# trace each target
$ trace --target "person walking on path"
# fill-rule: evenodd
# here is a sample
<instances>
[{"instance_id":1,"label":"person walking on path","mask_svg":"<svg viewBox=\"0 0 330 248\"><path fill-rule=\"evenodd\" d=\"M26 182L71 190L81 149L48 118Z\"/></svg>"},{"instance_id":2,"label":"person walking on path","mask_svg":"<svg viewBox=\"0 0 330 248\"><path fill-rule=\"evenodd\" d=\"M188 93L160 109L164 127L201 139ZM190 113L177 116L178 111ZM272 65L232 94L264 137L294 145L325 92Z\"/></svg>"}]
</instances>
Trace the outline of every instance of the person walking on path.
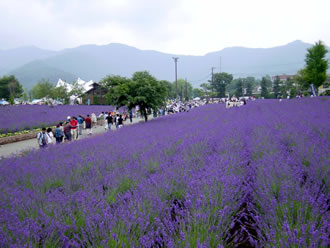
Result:
<instances>
[{"instance_id":1,"label":"person walking on path","mask_svg":"<svg viewBox=\"0 0 330 248\"><path fill-rule=\"evenodd\" d=\"M92 133L92 120L88 114L86 118L85 117L85 122L86 128L88 135L91 135Z\"/></svg>"},{"instance_id":2,"label":"person walking on path","mask_svg":"<svg viewBox=\"0 0 330 248\"><path fill-rule=\"evenodd\" d=\"M92 113L91 118L93 126L95 126L96 129L97 120L97 118L95 114L96 113Z\"/></svg>"},{"instance_id":3,"label":"person walking on path","mask_svg":"<svg viewBox=\"0 0 330 248\"><path fill-rule=\"evenodd\" d=\"M42 128L42 131L38 133L37 138L38 144L40 148L46 148L48 145L48 140L46 132L46 128Z\"/></svg>"},{"instance_id":4,"label":"person walking on path","mask_svg":"<svg viewBox=\"0 0 330 248\"><path fill-rule=\"evenodd\" d=\"M64 133L66 140L66 141L70 142L72 139L71 129L71 125L69 121L65 122L63 129L64 129Z\"/></svg>"},{"instance_id":5,"label":"person walking on path","mask_svg":"<svg viewBox=\"0 0 330 248\"><path fill-rule=\"evenodd\" d=\"M82 135L82 131L83 127L84 119L80 114L78 118L77 117L78 125L78 131L79 135Z\"/></svg>"},{"instance_id":6,"label":"person walking on path","mask_svg":"<svg viewBox=\"0 0 330 248\"><path fill-rule=\"evenodd\" d=\"M108 114L106 118L108 129L108 131L111 131L111 129L113 122L113 118L110 113L109 116Z\"/></svg>"},{"instance_id":7,"label":"person walking on path","mask_svg":"<svg viewBox=\"0 0 330 248\"><path fill-rule=\"evenodd\" d=\"M129 117L131 124L133 120L133 112L131 109L129 112Z\"/></svg>"},{"instance_id":8,"label":"person walking on path","mask_svg":"<svg viewBox=\"0 0 330 248\"><path fill-rule=\"evenodd\" d=\"M53 136L52 128L48 128L47 131L48 144L52 144L53 142L54 134Z\"/></svg>"},{"instance_id":9,"label":"person walking on path","mask_svg":"<svg viewBox=\"0 0 330 248\"><path fill-rule=\"evenodd\" d=\"M121 128L123 125L123 120L122 115L120 115L117 122L118 124L118 128Z\"/></svg>"},{"instance_id":10,"label":"person walking on path","mask_svg":"<svg viewBox=\"0 0 330 248\"><path fill-rule=\"evenodd\" d=\"M119 115L118 113L115 117L115 123L116 129L118 129L118 125Z\"/></svg>"},{"instance_id":11,"label":"person walking on path","mask_svg":"<svg viewBox=\"0 0 330 248\"><path fill-rule=\"evenodd\" d=\"M98 117L100 127L101 126L103 126L105 121L104 120L104 112L101 112L99 116Z\"/></svg>"},{"instance_id":12,"label":"person walking on path","mask_svg":"<svg viewBox=\"0 0 330 248\"><path fill-rule=\"evenodd\" d=\"M103 115L104 121L103 126L104 124L104 129L107 130L108 129L108 125L107 118L109 114L107 113L109 112L104 112L104 117Z\"/></svg>"},{"instance_id":13,"label":"person walking on path","mask_svg":"<svg viewBox=\"0 0 330 248\"><path fill-rule=\"evenodd\" d=\"M71 126L72 140L77 140L78 138L78 129L77 131L78 126L78 122L76 118L77 117L72 117L70 122Z\"/></svg>"},{"instance_id":14,"label":"person walking on path","mask_svg":"<svg viewBox=\"0 0 330 248\"><path fill-rule=\"evenodd\" d=\"M54 135L56 139L56 144L59 144L63 141L64 133L61 129L60 124L59 124L56 126L55 135Z\"/></svg>"}]
</instances>

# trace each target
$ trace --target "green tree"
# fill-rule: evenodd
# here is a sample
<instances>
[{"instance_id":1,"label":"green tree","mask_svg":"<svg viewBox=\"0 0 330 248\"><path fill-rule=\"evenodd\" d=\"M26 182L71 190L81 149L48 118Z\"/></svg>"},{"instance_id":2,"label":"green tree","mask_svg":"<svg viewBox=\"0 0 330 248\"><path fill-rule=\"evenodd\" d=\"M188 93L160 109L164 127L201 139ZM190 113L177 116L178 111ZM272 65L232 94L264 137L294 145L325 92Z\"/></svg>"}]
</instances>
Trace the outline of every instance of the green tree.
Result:
<instances>
[{"instance_id":1,"label":"green tree","mask_svg":"<svg viewBox=\"0 0 330 248\"><path fill-rule=\"evenodd\" d=\"M32 91L33 98L38 99L45 98L43 97L49 98L51 97L53 89L54 89L54 85L47 80L42 80L33 86Z\"/></svg>"},{"instance_id":2,"label":"green tree","mask_svg":"<svg viewBox=\"0 0 330 248\"><path fill-rule=\"evenodd\" d=\"M25 87L22 97L25 102L27 102L29 100L28 91L27 87L26 89Z\"/></svg>"},{"instance_id":3,"label":"green tree","mask_svg":"<svg viewBox=\"0 0 330 248\"><path fill-rule=\"evenodd\" d=\"M115 75L109 75L100 81L101 85L102 84L106 87L108 91L106 95L106 103L109 104L119 107L126 106L130 105L129 104L130 91L131 83L131 79L128 79L128 78Z\"/></svg>"},{"instance_id":4,"label":"green tree","mask_svg":"<svg viewBox=\"0 0 330 248\"><path fill-rule=\"evenodd\" d=\"M280 95L280 91L281 85L280 87L281 82L279 76L276 76L275 80L274 81L274 85L273 90L274 94L274 98L278 98Z\"/></svg>"},{"instance_id":5,"label":"green tree","mask_svg":"<svg viewBox=\"0 0 330 248\"><path fill-rule=\"evenodd\" d=\"M186 101L192 98L192 92L193 88L191 84L185 80L183 79L178 79L177 84L178 82L178 97L179 97L181 101L186 100ZM173 88L175 92L175 81L173 84L174 87Z\"/></svg>"},{"instance_id":6,"label":"green tree","mask_svg":"<svg viewBox=\"0 0 330 248\"><path fill-rule=\"evenodd\" d=\"M253 85L252 87L252 82L248 81L247 83L247 87L246 94L248 96L252 96L252 95L253 87L252 89Z\"/></svg>"},{"instance_id":7,"label":"green tree","mask_svg":"<svg viewBox=\"0 0 330 248\"><path fill-rule=\"evenodd\" d=\"M236 97L240 97L243 96L243 79L239 79L237 82L236 86L235 95Z\"/></svg>"},{"instance_id":8,"label":"green tree","mask_svg":"<svg viewBox=\"0 0 330 248\"><path fill-rule=\"evenodd\" d=\"M158 81L166 88L166 98L170 99L174 99L175 97L175 95L173 95L173 84L170 82L166 80L160 80L162 81Z\"/></svg>"},{"instance_id":9,"label":"green tree","mask_svg":"<svg viewBox=\"0 0 330 248\"><path fill-rule=\"evenodd\" d=\"M213 81L212 88L215 90L218 97L222 98L226 96L226 86L233 80L233 76L234 75L223 72L224 73L215 73L213 77Z\"/></svg>"},{"instance_id":10,"label":"green tree","mask_svg":"<svg viewBox=\"0 0 330 248\"><path fill-rule=\"evenodd\" d=\"M151 75L147 71L135 72L131 80L123 77L117 76L109 76L105 78L101 81L108 89L107 98L107 103L120 107L125 106L129 109L139 106L141 114L142 114L147 122L148 118L148 113L152 110L157 111L161 107L165 105L167 93L167 90L164 84L160 83L156 78Z\"/></svg>"},{"instance_id":11,"label":"green tree","mask_svg":"<svg viewBox=\"0 0 330 248\"><path fill-rule=\"evenodd\" d=\"M300 69L297 74L294 76L293 80L293 84L291 86L294 84L299 85L299 86L302 90L306 90L309 89L310 85L310 84L307 78L306 69ZM290 90L290 89L291 88L287 89Z\"/></svg>"},{"instance_id":12,"label":"green tree","mask_svg":"<svg viewBox=\"0 0 330 248\"><path fill-rule=\"evenodd\" d=\"M287 98L287 94L288 96L287 91L287 87L285 85L281 85L283 86L280 86L280 94L282 97L283 98Z\"/></svg>"},{"instance_id":13,"label":"green tree","mask_svg":"<svg viewBox=\"0 0 330 248\"><path fill-rule=\"evenodd\" d=\"M68 93L66 88L62 86L58 87L56 87L52 89L50 96L51 98L62 101L64 103L69 102L69 93Z\"/></svg>"},{"instance_id":14,"label":"green tree","mask_svg":"<svg viewBox=\"0 0 330 248\"><path fill-rule=\"evenodd\" d=\"M193 91L193 95L194 99L196 97L202 98L203 96L203 90L199 88L194 88Z\"/></svg>"},{"instance_id":15,"label":"green tree","mask_svg":"<svg viewBox=\"0 0 330 248\"><path fill-rule=\"evenodd\" d=\"M141 114L145 117L145 121L149 120L148 119L148 113L152 110L157 111L161 107L165 105L166 99L166 89L156 78L151 75L146 71L139 72L135 72L132 78L132 85L130 93L130 98L129 109L136 106L139 106Z\"/></svg>"},{"instance_id":16,"label":"green tree","mask_svg":"<svg viewBox=\"0 0 330 248\"><path fill-rule=\"evenodd\" d=\"M14 77L16 76L10 75L12 76L4 76L1 78L0 79L0 99L4 98L5 99L9 100L11 98L13 99L22 95L23 91L22 87L18 80Z\"/></svg>"},{"instance_id":17,"label":"green tree","mask_svg":"<svg viewBox=\"0 0 330 248\"><path fill-rule=\"evenodd\" d=\"M268 98L269 96L269 92L267 86L267 80L264 76L261 81L261 97Z\"/></svg>"},{"instance_id":18,"label":"green tree","mask_svg":"<svg viewBox=\"0 0 330 248\"><path fill-rule=\"evenodd\" d=\"M320 41L317 41L313 47L309 48L305 58L306 65L305 69L306 83L310 84L314 84L317 89L320 86L326 81L327 77L328 62L325 58L328 51L327 50L324 44Z\"/></svg>"},{"instance_id":19,"label":"green tree","mask_svg":"<svg viewBox=\"0 0 330 248\"><path fill-rule=\"evenodd\" d=\"M206 83L203 83L199 86L202 88L203 92L203 97L205 97L208 103L212 92L211 91L212 88L210 84Z\"/></svg>"}]
</instances>

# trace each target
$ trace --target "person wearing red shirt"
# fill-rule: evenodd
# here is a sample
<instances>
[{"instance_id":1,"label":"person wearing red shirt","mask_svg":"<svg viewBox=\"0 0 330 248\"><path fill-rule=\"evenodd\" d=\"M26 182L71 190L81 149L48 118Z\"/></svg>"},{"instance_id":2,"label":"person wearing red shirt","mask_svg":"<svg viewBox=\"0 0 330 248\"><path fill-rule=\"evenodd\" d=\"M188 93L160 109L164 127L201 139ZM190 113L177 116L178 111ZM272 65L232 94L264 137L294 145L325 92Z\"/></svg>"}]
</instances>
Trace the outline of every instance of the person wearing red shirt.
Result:
<instances>
[{"instance_id":1,"label":"person wearing red shirt","mask_svg":"<svg viewBox=\"0 0 330 248\"><path fill-rule=\"evenodd\" d=\"M72 137L73 140L77 140L78 138L78 131L77 126L78 128L78 122L76 118L77 117L72 117L70 123L71 127L72 125L71 129Z\"/></svg>"},{"instance_id":2,"label":"person wearing red shirt","mask_svg":"<svg viewBox=\"0 0 330 248\"><path fill-rule=\"evenodd\" d=\"M86 128L88 132L88 135L91 135L92 133L92 121L90 117L90 115L87 115L86 119L85 117L85 122Z\"/></svg>"}]
</instances>

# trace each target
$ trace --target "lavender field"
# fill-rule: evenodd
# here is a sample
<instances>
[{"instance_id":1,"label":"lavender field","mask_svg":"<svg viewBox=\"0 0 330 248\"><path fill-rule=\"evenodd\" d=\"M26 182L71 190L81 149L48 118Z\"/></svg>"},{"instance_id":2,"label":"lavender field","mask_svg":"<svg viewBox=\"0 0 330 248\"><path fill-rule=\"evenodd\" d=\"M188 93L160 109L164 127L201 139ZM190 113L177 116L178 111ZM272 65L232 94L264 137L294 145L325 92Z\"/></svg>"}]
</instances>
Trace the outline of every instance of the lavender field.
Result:
<instances>
[{"instance_id":1,"label":"lavender field","mask_svg":"<svg viewBox=\"0 0 330 248\"><path fill-rule=\"evenodd\" d=\"M84 115L93 113L98 114L102 112L107 112L114 109L112 106L108 106L94 105L90 106L84 105L76 105L72 106L70 105L56 106L52 107L47 105L17 105L15 106L10 106L0 107L0 133L4 133L13 132L38 128L42 126L49 126L57 124L58 122L66 120L67 116L73 116Z\"/></svg>"},{"instance_id":2,"label":"lavender field","mask_svg":"<svg viewBox=\"0 0 330 248\"><path fill-rule=\"evenodd\" d=\"M149 122L122 128L118 131L68 144L51 147L44 151L32 151L21 157L0 160L0 247L327 247L329 243L329 204L330 98L314 98L283 101L269 100L250 102L245 107L228 109L223 105L209 105L184 113L157 118Z\"/></svg>"}]
</instances>

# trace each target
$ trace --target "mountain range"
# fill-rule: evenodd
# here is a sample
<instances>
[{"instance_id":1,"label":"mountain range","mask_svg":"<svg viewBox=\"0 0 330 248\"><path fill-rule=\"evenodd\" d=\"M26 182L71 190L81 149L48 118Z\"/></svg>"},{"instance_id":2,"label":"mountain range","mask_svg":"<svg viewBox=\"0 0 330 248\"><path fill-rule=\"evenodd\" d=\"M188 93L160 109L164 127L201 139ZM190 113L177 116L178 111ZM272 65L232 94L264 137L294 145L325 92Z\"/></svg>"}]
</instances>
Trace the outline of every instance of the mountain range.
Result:
<instances>
[{"instance_id":1,"label":"mountain range","mask_svg":"<svg viewBox=\"0 0 330 248\"><path fill-rule=\"evenodd\" d=\"M195 88L211 78L211 68L215 67L214 72L226 72L231 73L236 77L253 76L259 78L265 75L295 74L299 70L304 67L304 61L307 50L313 45L298 40L288 44L271 48L257 48L231 47L218 51L209 53L202 56L195 56L170 54L149 50L142 50L122 44L114 43L100 46L96 45L85 45L59 51L44 50L33 46L7 50L0 50L0 76L14 74L25 88L31 89L35 83L42 79L47 79L54 83L61 79L71 83L79 77L87 81L91 80L98 81L107 75L112 74L130 77L135 71L147 70L158 79L171 81L175 80L173 57L179 57L178 64L178 78L186 78Z\"/></svg>"}]
</instances>

